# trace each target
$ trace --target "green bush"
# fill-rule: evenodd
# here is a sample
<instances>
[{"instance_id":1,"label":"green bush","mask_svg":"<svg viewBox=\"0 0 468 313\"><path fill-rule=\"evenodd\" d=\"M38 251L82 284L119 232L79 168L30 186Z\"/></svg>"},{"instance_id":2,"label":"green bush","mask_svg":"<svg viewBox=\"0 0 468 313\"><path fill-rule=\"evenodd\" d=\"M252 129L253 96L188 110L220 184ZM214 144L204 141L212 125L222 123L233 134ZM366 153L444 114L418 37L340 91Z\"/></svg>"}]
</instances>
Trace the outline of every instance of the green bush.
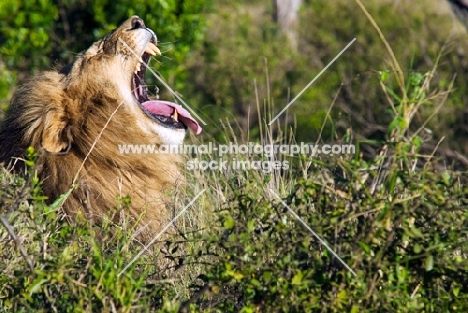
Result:
<instances>
[{"instance_id":1,"label":"green bush","mask_svg":"<svg viewBox=\"0 0 468 313\"><path fill-rule=\"evenodd\" d=\"M184 94L195 103L203 104L202 117L212 125L207 131L221 141L225 132L219 120L239 126L238 136L259 135L259 125L275 116L355 37L356 42L300 96L278 122L301 130L294 135L297 141L314 142L320 133L327 141L334 140L351 128L358 138L382 142L387 140L386 127L394 118L389 112L389 103L380 84L380 72L389 71L390 56L375 30L355 2L345 0L321 1L304 1L298 33L298 51L291 50L273 22L271 5L263 2L221 5L209 20L204 45L188 61L190 73ZM467 145L459 143L467 138L465 104L468 100L466 91L467 67L464 56L468 50L468 35L461 25L456 25L448 12L442 11L442 5L429 0L415 2L402 1L397 4L393 1L367 1L366 6L390 44L407 78L414 72L427 73L435 69L431 83L431 92L446 90L453 80L454 86L440 111L426 126L436 138L444 137L437 154L448 162L467 167L467 163L456 157L457 153L468 154ZM438 98L428 97L424 107L419 110L418 117L413 123L414 128L418 129L440 102ZM376 157L382 144L362 146L366 157ZM424 144L426 152L430 153L437 145L437 139ZM269 109L257 115L257 105L268 104ZM329 107L333 107L324 128L321 127Z\"/></svg>"},{"instance_id":2,"label":"green bush","mask_svg":"<svg viewBox=\"0 0 468 313\"><path fill-rule=\"evenodd\" d=\"M467 265L464 255L467 251L466 236L467 215L463 207L468 204L466 187L457 186L460 176L450 177L448 173L438 175L395 170L390 178L398 181L395 186L399 193L388 194L382 190L372 195L368 187L357 188L351 182L341 186L347 190L329 191L321 184L304 180L299 181L292 192L286 195L285 202L357 272L356 278L313 237L311 233L278 201L256 194L252 195L239 185L232 188L241 189L220 214L219 233L210 243L219 247L219 259L205 277L206 283L210 285L212 296L207 306L225 312L257 312L259 307L261 312L376 312L406 312L419 309L425 312L460 311L468 310ZM358 163L346 172L351 177L360 177Z\"/></svg>"}]
</instances>

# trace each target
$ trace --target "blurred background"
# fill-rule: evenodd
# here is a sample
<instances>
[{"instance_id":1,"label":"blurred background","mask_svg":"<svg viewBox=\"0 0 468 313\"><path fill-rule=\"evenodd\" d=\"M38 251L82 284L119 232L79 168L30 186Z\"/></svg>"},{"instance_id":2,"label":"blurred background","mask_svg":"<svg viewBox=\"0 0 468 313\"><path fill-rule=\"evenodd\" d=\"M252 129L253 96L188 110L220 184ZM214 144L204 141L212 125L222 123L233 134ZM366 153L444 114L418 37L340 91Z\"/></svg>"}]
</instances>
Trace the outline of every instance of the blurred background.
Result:
<instances>
[{"instance_id":1,"label":"blurred background","mask_svg":"<svg viewBox=\"0 0 468 313\"><path fill-rule=\"evenodd\" d=\"M151 62L150 66L162 76L208 124L204 129L205 137L223 142L227 127L241 139L255 141L261 136L259 125L269 121L292 99L355 37L357 41L273 124L274 136L290 136L293 141L315 142L320 137L323 142L341 141L345 136L361 143L362 157L374 157L387 140L389 127L394 118L385 88L392 89L394 71L390 65L390 55L378 34L355 1L343 0L239 0L235 1L187 0L101 0L97 1L79 0L48 1L40 0L3 0L0 4L0 119L4 114L16 86L38 72L69 63L82 51L133 14L139 15L157 35L163 56ZM437 155L442 166L468 167L468 93L466 89L468 77L468 34L445 0L367 0L363 2L387 39L406 77L415 74L433 76L423 107L413 119L414 129L425 126L423 150L429 153L439 144ZM147 81L150 91L157 81L148 73ZM160 86L162 98L170 99L171 95ZM383 87L382 73L390 75ZM431 116L439 106L438 114Z\"/></svg>"}]
</instances>

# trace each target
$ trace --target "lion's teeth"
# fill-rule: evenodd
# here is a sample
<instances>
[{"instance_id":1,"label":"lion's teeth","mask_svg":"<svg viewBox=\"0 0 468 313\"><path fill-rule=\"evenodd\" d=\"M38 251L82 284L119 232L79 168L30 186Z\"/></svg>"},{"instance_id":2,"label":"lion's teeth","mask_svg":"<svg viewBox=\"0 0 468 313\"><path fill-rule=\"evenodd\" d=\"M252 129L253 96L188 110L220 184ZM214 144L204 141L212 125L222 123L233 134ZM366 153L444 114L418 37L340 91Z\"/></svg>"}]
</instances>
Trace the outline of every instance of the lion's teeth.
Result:
<instances>
[{"instance_id":1,"label":"lion's teeth","mask_svg":"<svg viewBox=\"0 0 468 313\"><path fill-rule=\"evenodd\" d=\"M178 111L175 109L174 111L173 118L175 121L178 121Z\"/></svg>"},{"instance_id":2,"label":"lion's teeth","mask_svg":"<svg viewBox=\"0 0 468 313\"><path fill-rule=\"evenodd\" d=\"M149 42L145 50L145 52L149 54L154 56L159 55L161 55L159 48L155 47L157 46L150 42Z\"/></svg>"},{"instance_id":3,"label":"lion's teeth","mask_svg":"<svg viewBox=\"0 0 468 313\"><path fill-rule=\"evenodd\" d=\"M145 50L145 52L151 55L155 56L156 54L156 53L152 51L149 47L149 43Z\"/></svg>"},{"instance_id":4,"label":"lion's teeth","mask_svg":"<svg viewBox=\"0 0 468 313\"><path fill-rule=\"evenodd\" d=\"M134 73L137 74L141 69L141 63L137 63Z\"/></svg>"}]
</instances>

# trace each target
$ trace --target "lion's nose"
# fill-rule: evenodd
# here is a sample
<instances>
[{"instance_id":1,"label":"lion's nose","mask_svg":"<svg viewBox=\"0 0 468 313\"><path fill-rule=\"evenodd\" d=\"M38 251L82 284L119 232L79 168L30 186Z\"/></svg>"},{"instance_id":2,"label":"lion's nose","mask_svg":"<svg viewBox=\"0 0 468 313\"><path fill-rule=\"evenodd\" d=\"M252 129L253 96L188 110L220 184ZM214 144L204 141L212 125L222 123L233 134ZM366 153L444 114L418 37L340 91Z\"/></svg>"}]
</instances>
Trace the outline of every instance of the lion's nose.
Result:
<instances>
[{"instance_id":1,"label":"lion's nose","mask_svg":"<svg viewBox=\"0 0 468 313\"><path fill-rule=\"evenodd\" d=\"M145 28L146 28L144 21L140 18L138 17L134 17L131 22L131 25L132 29Z\"/></svg>"}]
</instances>

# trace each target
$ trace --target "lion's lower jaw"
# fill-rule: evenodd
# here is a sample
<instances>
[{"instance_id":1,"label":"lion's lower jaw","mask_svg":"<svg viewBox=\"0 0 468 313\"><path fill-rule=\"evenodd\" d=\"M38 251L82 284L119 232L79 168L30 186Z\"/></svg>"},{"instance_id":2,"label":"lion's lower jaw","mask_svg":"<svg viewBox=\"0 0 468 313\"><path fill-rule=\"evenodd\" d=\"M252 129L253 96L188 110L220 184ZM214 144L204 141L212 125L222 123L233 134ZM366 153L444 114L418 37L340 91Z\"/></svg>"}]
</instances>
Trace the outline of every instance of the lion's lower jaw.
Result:
<instances>
[{"instance_id":1,"label":"lion's lower jaw","mask_svg":"<svg viewBox=\"0 0 468 313\"><path fill-rule=\"evenodd\" d=\"M176 129L159 126L154 126L154 130L161 140L161 141L167 145L182 145L183 142L185 138L186 133L186 129Z\"/></svg>"}]
</instances>

